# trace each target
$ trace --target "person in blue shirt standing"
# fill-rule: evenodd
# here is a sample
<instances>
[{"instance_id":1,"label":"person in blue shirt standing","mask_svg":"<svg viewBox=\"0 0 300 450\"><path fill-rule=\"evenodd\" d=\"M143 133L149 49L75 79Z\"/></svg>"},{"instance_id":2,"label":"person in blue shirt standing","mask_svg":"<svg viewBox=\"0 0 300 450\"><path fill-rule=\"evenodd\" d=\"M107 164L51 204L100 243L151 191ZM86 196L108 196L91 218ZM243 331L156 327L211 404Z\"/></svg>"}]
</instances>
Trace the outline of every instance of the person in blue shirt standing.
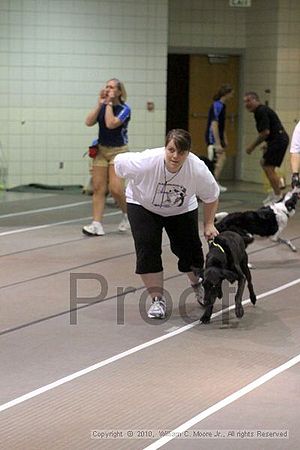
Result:
<instances>
[{"instance_id":1,"label":"person in blue shirt standing","mask_svg":"<svg viewBox=\"0 0 300 450\"><path fill-rule=\"evenodd\" d=\"M213 98L213 102L209 108L207 125L205 137L207 146L208 155L208 159L215 162L214 175L219 185L220 192L226 192L227 188L220 185L219 180L220 176L226 160L226 154L225 150L228 144L225 128L226 114L226 102L232 97L234 92L230 84L223 84Z\"/></svg>"},{"instance_id":2,"label":"person in blue shirt standing","mask_svg":"<svg viewBox=\"0 0 300 450\"><path fill-rule=\"evenodd\" d=\"M86 117L85 124L90 127L98 123L99 128L98 143L98 151L96 156L93 161L92 173L93 189L93 220L91 224L84 226L82 230L84 234L91 236L100 236L105 234L102 223L103 214L105 203L105 197L108 190L124 214L118 228L119 232L123 232L130 228L128 223L124 186L124 181L116 175L114 167L114 159L116 155L128 151L128 140L127 131L131 113L131 109L125 102L127 97L125 88L122 82L114 78L107 81L105 88L100 91L97 105Z\"/></svg>"}]
</instances>

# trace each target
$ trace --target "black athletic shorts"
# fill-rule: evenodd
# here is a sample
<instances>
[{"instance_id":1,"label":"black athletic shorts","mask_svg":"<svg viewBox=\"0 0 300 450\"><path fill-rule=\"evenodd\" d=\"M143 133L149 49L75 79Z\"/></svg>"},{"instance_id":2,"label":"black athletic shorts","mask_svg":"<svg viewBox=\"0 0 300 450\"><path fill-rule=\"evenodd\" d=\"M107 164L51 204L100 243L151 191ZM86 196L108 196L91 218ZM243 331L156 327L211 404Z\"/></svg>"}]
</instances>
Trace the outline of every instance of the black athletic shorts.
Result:
<instances>
[{"instance_id":1,"label":"black athletic shorts","mask_svg":"<svg viewBox=\"0 0 300 450\"><path fill-rule=\"evenodd\" d=\"M278 133L275 138L268 142L267 143L267 148L263 156L263 166L271 166L280 167L284 158L287 149L289 144L289 138L287 134L283 131Z\"/></svg>"},{"instance_id":2,"label":"black athletic shorts","mask_svg":"<svg viewBox=\"0 0 300 450\"><path fill-rule=\"evenodd\" d=\"M198 209L183 214L166 217L156 214L146 209L139 205L127 203L127 212L134 240L137 258L136 265L136 273L140 274L161 272L163 269L161 256L162 252L162 233L164 228L168 236L172 252L178 257L178 268L180 272L189 272L198 269L200 276L203 271L204 260L201 241L199 236L198 221Z\"/></svg>"}]
</instances>

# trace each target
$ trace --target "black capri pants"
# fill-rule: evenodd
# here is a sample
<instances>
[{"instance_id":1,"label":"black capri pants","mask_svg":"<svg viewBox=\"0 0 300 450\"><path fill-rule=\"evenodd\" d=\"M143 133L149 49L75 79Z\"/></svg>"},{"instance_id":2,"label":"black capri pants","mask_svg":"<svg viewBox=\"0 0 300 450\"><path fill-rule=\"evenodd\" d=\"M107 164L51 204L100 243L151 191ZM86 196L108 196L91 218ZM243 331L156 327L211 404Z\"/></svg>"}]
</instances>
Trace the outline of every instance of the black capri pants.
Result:
<instances>
[{"instance_id":1,"label":"black capri pants","mask_svg":"<svg viewBox=\"0 0 300 450\"><path fill-rule=\"evenodd\" d=\"M171 250L178 258L178 268L180 272L186 272L195 271L201 275L203 271L204 260L201 240L199 236L198 219L198 208L192 211L178 215L164 217L150 211L137 204L127 203L127 212L134 240L137 258L136 265L136 273L140 274L161 272L163 269L161 256L162 252L162 233L164 228L169 238Z\"/></svg>"}]
</instances>

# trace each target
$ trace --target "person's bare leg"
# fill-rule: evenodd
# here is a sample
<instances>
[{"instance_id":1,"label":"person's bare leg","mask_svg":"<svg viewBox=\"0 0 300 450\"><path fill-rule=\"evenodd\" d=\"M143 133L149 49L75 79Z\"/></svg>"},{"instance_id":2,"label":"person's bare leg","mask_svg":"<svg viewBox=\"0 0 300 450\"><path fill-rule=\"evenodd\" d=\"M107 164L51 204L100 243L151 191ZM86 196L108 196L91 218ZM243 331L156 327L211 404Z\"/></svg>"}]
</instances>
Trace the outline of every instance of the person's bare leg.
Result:
<instances>
[{"instance_id":1,"label":"person's bare leg","mask_svg":"<svg viewBox=\"0 0 300 450\"><path fill-rule=\"evenodd\" d=\"M188 272L186 273L192 285L194 285L198 283L199 281L199 276L197 275L193 272Z\"/></svg>"},{"instance_id":2,"label":"person's bare leg","mask_svg":"<svg viewBox=\"0 0 300 450\"><path fill-rule=\"evenodd\" d=\"M167 305L166 304L166 299L164 298L163 281L163 271L155 273L140 274L148 293L152 299L152 303L147 313L149 319L164 319L166 316Z\"/></svg>"},{"instance_id":3,"label":"person's bare leg","mask_svg":"<svg viewBox=\"0 0 300 450\"><path fill-rule=\"evenodd\" d=\"M123 213L127 213L127 208L125 194L125 187L124 180L116 175L115 171L114 166L115 165L111 164L109 166L109 190L112 196L116 201L119 207Z\"/></svg>"},{"instance_id":4,"label":"person's bare leg","mask_svg":"<svg viewBox=\"0 0 300 450\"><path fill-rule=\"evenodd\" d=\"M140 275L143 282L150 295L152 298L157 297L161 297L163 294L163 271L155 273L142 274ZM192 285L198 284L199 280L199 276L197 275L193 272L187 272L186 274L188 277Z\"/></svg>"},{"instance_id":5,"label":"person's bare leg","mask_svg":"<svg viewBox=\"0 0 300 450\"><path fill-rule=\"evenodd\" d=\"M262 166L265 173L268 179L275 194L275 195L279 195L281 194L280 185L280 178L276 172L275 167L273 166Z\"/></svg>"},{"instance_id":6,"label":"person's bare leg","mask_svg":"<svg viewBox=\"0 0 300 450\"><path fill-rule=\"evenodd\" d=\"M105 203L105 196L107 189L107 167L93 166L93 196L92 200L93 220L99 222L103 221L102 220Z\"/></svg>"},{"instance_id":7,"label":"person's bare leg","mask_svg":"<svg viewBox=\"0 0 300 450\"><path fill-rule=\"evenodd\" d=\"M203 283L199 281L199 275L198 275L193 272L188 272L187 275L191 283L191 285L194 290L196 299L198 303L202 306L204 306L204 289L202 284Z\"/></svg>"},{"instance_id":8,"label":"person's bare leg","mask_svg":"<svg viewBox=\"0 0 300 450\"><path fill-rule=\"evenodd\" d=\"M218 182L219 179L224 166L226 160L226 156L225 151L221 152L217 152L217 160L215 164L214 176Z\"/></svg>"},{"instance_id":9,"label":"person's bare leg","mask_svg":"<svg viewBox=\"0 0 300 450\"><path fill-rule=\"evenodd\" d=\"M142 280L151 298L159 297L160 299L163 295L163 271L160 272L144 274L140 274Z\"/></svg>"}]
</instances>

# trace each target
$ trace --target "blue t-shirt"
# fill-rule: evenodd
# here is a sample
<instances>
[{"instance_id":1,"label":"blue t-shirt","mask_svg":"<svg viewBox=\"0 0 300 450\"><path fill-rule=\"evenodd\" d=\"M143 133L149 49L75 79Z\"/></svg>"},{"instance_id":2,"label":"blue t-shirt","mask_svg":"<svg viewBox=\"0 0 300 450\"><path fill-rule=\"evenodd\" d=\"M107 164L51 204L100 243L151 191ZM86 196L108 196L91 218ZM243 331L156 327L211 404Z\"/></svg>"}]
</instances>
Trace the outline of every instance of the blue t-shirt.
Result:
<instances>
[{"instance_id":1,"label":"blue t-shirt","mask_svg":"<svg viewBox=\"0 0 300 450\"><path fill-rule=\"evenodd\" d=\"M207 145L214 144L215 142L214 136L212 130L212 125L213 120L218 122L219 134L222 147L225 146L224 137L225 126L226 110L226 105L219 100L215 100L210 107L208 115L208 119L205 137Z\"/></svg>"},{"instance_id":2,"label":"blue t-shirt","mask_svg":"<svg viewBox=\"0 0 300 450\"><path fill-rule=\"evenodd\" d=\"M128 142L128 137L127 133L128 123L130 119L131 110L129 106L125 103L123 104L113 105L113 113L122 123L118 128L112 129L107 128L105 122L105 114L106 106L104 103L101 108L98 116L99 132L99 144L104 146L113 147L125 146Z\"/></svg>"}]
</instances>

